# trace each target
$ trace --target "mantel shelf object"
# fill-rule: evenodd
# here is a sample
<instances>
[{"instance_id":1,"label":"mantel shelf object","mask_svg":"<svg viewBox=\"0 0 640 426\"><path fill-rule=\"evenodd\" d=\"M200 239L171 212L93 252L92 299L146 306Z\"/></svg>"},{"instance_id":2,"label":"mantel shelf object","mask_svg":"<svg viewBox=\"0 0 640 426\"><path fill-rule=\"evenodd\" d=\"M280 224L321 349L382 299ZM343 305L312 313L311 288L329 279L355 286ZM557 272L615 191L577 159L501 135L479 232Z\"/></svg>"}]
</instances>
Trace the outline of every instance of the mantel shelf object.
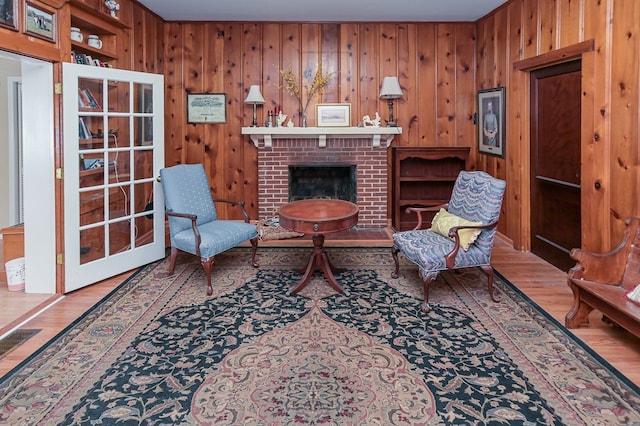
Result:
<instances>
[{"instance_id":1,"label":"mantel shelf object","mask_svg":"<svg viewBox=\"0 0 640 426\"><path fill-rule=\"evenodd\" d=\"M242 135L249 135L254 144L258 147L260 139L264 140L264 147L273 147L273 139L294 139L311 138L318 139L318 146L322 148L326 147L326 142L327 138L334 139L342 139L349 138L356 139L371 138L373 147L379 147L383 141L388 148L395 135L402 134L402 127L242 127Z\"/></svg>"}]
</instances>

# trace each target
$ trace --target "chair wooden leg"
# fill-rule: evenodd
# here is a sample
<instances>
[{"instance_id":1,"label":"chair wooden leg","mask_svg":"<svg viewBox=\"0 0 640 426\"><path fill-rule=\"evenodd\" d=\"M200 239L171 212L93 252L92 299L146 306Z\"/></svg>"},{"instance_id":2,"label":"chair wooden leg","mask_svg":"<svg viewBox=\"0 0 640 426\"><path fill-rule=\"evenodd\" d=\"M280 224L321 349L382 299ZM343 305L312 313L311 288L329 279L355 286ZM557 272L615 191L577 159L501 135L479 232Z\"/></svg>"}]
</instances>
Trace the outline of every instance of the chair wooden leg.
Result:
<instances>
[{"instance_id":1,"label":"chair wooden leg","mask_svg":"<svg viewBox=\"0 0 640 426\"><path fill-rule=\"evenodd\" d=\"M213 264L215 257L216 256L214 256L207 258L203 258L201 259L201 263L204 269L207 279L207 296L211 296L213 292L212 284L211 279L212 264Z\"/></svg>"},{"instance_id":2,"label":"chair wooden leg","mask_svg":"<svg viewBox=\"0 0 640 426\"><path fill-rule=\"evenodd\" d=\"M421 305L421 310L424 314L430 312L431 308L429 304L430 284L438 277L438 272L430 272L427 277L423 279L424 285L424 292L423 301Z\"/></svg>"},{"instance_id":3,"label":"chair wooden leg","mask_svg":"<svg viewBox=\"0 0 640 426\"><path fill-rule=\"evenodd\" d=\"M494 283L494 273L493 268L489 265L482 265L484 266L480 266L487 276L488 280L488 288L491 298L494 302L500 302L500 297L495 294L493 285Z\"/></svg>"},{"instance_id":4,"label":"chair wooden leg","mask_svg":"<svg viewBox=\"0 0 640 426\"><path fill-rule=\"evenodd\" d=\"M393 260L394 260L395 268L391 275L392 278L398 278L399 276L399 265L398 252L401 250L397 247L393 247L391 252Z\"/></svg>"},{"instance_id":5,"label":"chair wooden leg","mask_svg":"<svg viewBox=\"0 0 640 426\"><path fill-rule=\"evenodd\" d=\"M256 261L256 254L258 246L258 237L256 237L250 240L252 247L252 255L251 262L252 266L257 268L259 266L257 262Z\"/></svg>"},{"instance_id":6,"label":"chair wooden leg","mask_svg":"<svg viewBox=\"0 0 640 426\"><path fill-rule=\"evenodd\" d=\"M171 248L170 255L169 275L173 275L175 268L176 261L178 249L172 246Z\"/></svg>"}]
</instances>

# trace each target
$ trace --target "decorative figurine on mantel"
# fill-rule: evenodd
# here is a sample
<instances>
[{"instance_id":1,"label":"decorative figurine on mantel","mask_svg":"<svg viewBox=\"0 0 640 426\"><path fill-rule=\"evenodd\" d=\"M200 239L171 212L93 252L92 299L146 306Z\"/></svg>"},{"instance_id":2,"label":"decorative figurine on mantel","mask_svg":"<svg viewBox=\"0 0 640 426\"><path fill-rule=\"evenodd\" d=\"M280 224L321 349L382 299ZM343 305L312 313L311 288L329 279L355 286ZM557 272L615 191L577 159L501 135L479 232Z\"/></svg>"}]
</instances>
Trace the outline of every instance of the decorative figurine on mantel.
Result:
<instances>
[{"instance_id":1,"label":"decorative figurine on mantel","mask_svg":"<svg viewBox=\"0 0 640 426\"><path fill-rule=\"evenodd\" d=\"M276 119L277 123L277 127L281 127L286 120L287 116L288 115L283 114L281 110L277 115Z\"/></svg>"},{"instance_id":2,"label":"decorative figurine on mantel","mask_svg":"<svg viewBox=\"0 0 640 426\"><path fill-rule=\"evenodd\" d=\"M369 115L365 115L362 120L361 125L361 127L380 127L380 124L381 118L378 112L376 112L375 115L375 119L371 119Z\"/></svg>"},{"instance_id":3,"label":"decorative figurine on mantel","mask_svg":"<svg viewBox=\"0 0 640 426\"><path fill-rule=\"evenodd\" d=\"M109 11L111 17L117 18L116 12L120 9L120 7L119 3L115 0L105 0L105 5Z\"/></svg>"},{"instance_id":4,"label":"decorative figurine on mantel","mask_svg":"<svg viewBox=\"0 0 640 426\"><path fill-rule=\"evenodd\" d=\"M294 126L294 124L292 120L290 118L287 124L288 129L289 128L293 128Z\"/></svg>"}]
</instances>

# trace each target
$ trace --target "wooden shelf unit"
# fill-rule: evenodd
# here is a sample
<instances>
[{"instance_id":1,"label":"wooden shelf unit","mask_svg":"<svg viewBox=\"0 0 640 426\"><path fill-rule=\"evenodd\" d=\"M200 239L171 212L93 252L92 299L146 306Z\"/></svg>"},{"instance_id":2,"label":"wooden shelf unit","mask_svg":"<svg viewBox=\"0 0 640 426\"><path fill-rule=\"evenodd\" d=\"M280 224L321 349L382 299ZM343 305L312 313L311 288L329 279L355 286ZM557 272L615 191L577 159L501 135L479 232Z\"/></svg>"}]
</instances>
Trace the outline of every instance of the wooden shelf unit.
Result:
<instances>
[{"instance_id":1,"label":"wooden shelf unit","mask_svg":"<svg viewBox=\"0 0 640 426\"><path fill-rule=\"evenodd\" d=\"M408 215L405 211L407 207L427 207L434 206L448 202L456 179L460 171L468 169L470 147L403 147L397 146L392 148L392 224L395 230L400 231L412 229L417 225L417 219L415 214ZM430 219L433 215L423 217Z\"/></svg>"},{"instance_id":2,"label":"wooden shelf unit","mask_svg":"<svg viewBox=\"0 0 640 426\"><path fill-rule=\"evenodd\" d=\"M83 41L79 42L72 40L70 41L71 51L77 55L82 54L87 55L111 66L116 67L119 49L118 41L122 38L122 32L130 27L127 23L115 18L111 17L107 12L103 1L85 0L71 0L70 19L70 27L78 27L83 35ZM101 49L95 48L87 44L88 36L93 34L98 35L103 44ZM71 53L68 58L71 62Z\"/></svg>"}]
</instances>

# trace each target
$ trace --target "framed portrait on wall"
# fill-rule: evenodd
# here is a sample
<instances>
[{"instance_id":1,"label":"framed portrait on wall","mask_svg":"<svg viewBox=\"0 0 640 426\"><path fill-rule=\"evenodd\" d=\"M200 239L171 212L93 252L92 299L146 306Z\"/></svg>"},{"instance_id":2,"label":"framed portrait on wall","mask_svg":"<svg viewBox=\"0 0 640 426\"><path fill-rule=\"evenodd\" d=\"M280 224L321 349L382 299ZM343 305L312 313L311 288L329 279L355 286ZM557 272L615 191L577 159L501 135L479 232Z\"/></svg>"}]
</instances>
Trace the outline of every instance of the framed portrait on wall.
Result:
<instances>
[{"instance_id":1,"label":"framed portrait on wall","mask_svg":"<svg viewBox=\"0 0 640 426\"><path fill-rule=\"evenodd\" d=\"M506 141L505 136L505 87L499 87L497 88L479 90L478 95L478 148L479 152L504 158L505 154L505 145Z\"/></svg>"}]
</instances>

